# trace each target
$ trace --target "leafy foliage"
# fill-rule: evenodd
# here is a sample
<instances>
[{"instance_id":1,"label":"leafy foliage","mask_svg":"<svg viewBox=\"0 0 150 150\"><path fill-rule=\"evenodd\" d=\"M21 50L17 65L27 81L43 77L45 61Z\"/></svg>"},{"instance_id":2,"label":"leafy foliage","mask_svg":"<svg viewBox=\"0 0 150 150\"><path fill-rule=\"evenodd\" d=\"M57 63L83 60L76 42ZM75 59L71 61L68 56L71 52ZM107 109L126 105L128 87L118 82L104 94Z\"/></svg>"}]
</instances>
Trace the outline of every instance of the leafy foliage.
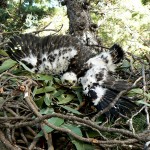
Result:
<instances>
[{"instance_id":1,"label":"leafy foliage","mask_svg":"<svg viewBox=\"0 0 150 150\"><path fill-rule=\"evenodd\" d=\"M38 24L38 20L39 20L45 16L47 14L53 16L51 15L55 14L55 8L50 8L50 7L46 5L40 6L41 5L36 5L36 3L32 3L32 5L26 1L23 2L25 3L20 3L13 1L8 1L8 4L7 9L0 9L0 19L1 23L5 25L5 28L3 28L7 31L12 31L16 30L21 29L20 31L25 29L27 28L31 28L31 26L36 25ZM30 23L28 22L27 21L27 20L31 22Z\"/></svg>"},{"instance_id":2,"label":"leafy foliage","mask_svg":"<svg viewBox=\"0 0 150 150\"><path fill-rule=\"evenodd\" d=\"M103 42L108 45L111 46L113 42L121 44L126 51L131 51L135 53L133 54L138 54L149 53L150 49L149 48L149 44L150 34L148 29L150 25L150 21L149 14L150 14L149 5L147 5L143 6L140 0L137 0L136 3L132 0L126 1L120 1L116 0L114 1L110 1L96 2L99 4L95 5L93 3L94 7L94 11L90 10L92 11L92 15L94 19L98 24L99 28L98 33L99 31L99 36L102 37Z\"/></svg>"},{"instance_id":3,"label":"leafy foliage","mask_svg":"<svg viewBox=\"0 0 150 150\"><path fill-rule=\"evenodd\" d=\"M103 116L101 116L95 120L94 125L100 125L100 127L108 127L106 131L96 129L88 124L74 120L74 121L68 119L60 118L57 116L49 118L47 122L57 127L71 131L82 138L87 137L88 139L93 138L95 139L90 143L84 142L75 138L68 133L62 133L44 124L43 130L40 123L34 124L31 126L35 132L34 137L42 139L45 135L44 131L49 134L52 134L56 148L61 147L60 149L66 149L67 146L71 149L84 150L92 150L98 148L110 146L120 149L122 149L121 144L119 146L112 143L110 144L98 144L96 145L94 140L100 140L107 141L116 139L117 141L131 138L118 132L109 132L110 129L115 127L119 132L121 128L126 130L124 131L135 131L134 134L143 132L146 128L146 116L143 112L145 108L149 108L150 104L149 81L149 55L144 55L149 53L149 42L148 40L150 36L148 29L150 24L149 13L149 6L147 1L143 1L145 6L138 2L139 6L138 8L133 5L129 7L123 3L123 1L114 0L112 1L93 1L94 11L92 14L93 20L100 25L98 32L99 36L101 36L105 45L111 45L115 42L119 43L123 46L125 50L134 52L128 54L122 65L118 71L123 78L129 80L133 83L139 77L143 76L147 82L147 85L142 86L144 81L140 83L139 87L128 92L128 96L133 97L137 100L137 106L144 106L142 111L138 110L136 115L136 113L130 118L119 119L107 122ZM20 90L21 85L28 79L32 79L36 84L31 89L31 96L38 107L40 115L47 115L56 113L73 116L71 117L77 116L81 118L85 121L84 117L88 117L91 120L95 112L88 104L79 109L80 105L84 99L82 92L82 87L77 86L71 88L63 86L58 76L35 74L31 72L29 68L23 64L19 65L8 57L8 55L2 50L0 50L0 61L2 62L0 68L0 108L4 108L0 110L1 117L13 117L19 115L25 117L29 116L29 121L32 121L36 117L29 107L24 101L25 96L24 91ZM38 0L31 1L31 3L27 0L20 4L11 0L6 10L0 9L0 17L3 31L23 30L35 26L39 24L44 26L43 22L43 18L48 15L52 17L55 12L56 8L50 8L45 6L33 5L42 2ZM12 131L16 133L16 140L24 138L17 134L21 132L18 128L16 131ZM18 124L22 121L10 120L6 124ZM24 132L26 136L31 134L24 126ZM140 144L140 149L143 144L140 140L140 143L135 143L136 149ZM55 24L59 23L60 16L55 20ZM132 124L127 123L131 118L132 120ZM142 87L147 86L147 91ZM22 145L28 146L25 142ZM43 144L45 147L45 138ZM129 148L128 145L122 144ZM26 117L22 122L26 121ZM17 141L18 146L20 143ZM142 71L146 71L143 74ZM3 122L5 126L5 121Z\"/></svg>"}]
</instances>

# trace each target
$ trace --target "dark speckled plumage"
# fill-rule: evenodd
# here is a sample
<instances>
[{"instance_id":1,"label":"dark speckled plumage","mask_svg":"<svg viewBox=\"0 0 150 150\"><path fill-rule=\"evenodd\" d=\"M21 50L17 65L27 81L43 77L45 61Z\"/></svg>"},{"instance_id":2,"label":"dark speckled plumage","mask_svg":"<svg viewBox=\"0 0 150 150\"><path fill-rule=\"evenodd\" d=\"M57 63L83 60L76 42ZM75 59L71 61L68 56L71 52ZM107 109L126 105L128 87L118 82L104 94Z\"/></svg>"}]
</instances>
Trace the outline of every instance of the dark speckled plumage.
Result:
<instances>
[{"instance_id":1,"label":"dark speckled plumage","mask_svg":"<svg viewBox=\"0 0 150 150\"><path fill-rule=\"evenodd\" d=\"M98 54L96 50L88 46L83 45L78 38L72 36L66 35L51 35L44 37L38 37L34 35L30 34L23 34L11 37L9 41L6 45L6 50L10 57L15 60L19 62L23 62L25 64L34 72L48 74L56 74L54 75L64 74L61 78L63 82L65 81L67 76L70 75L69 81L73 81L77 81L76 77L81 77L80 80L83 87L83 92L98 110L103 110L111 103L118 93L120 91L129 87L128 83L124 81L119 81L112 77L110 73L115 71L116 65L122 60L124 56L124 52L119 45L115 44L106 52L102 52ZM131 105L133 104L127 101L122 97L116 104L108 113L112 113L118 111L122 112L126 112ZM100 47L98 51L103 51ZM65 72L69 72L66 75Z\"/></svg>"},{"instance_id":2,"label":"dark speckled plumage","mask_svg":"<svg viewBox=\"0 0 150 150\"><path fill-rule=\"evenodd\" d=\"M67 35L51 35L44 37L38 37L31 34L20 34L22 35L12 37L7 44L6 47L7 52L11 58L17 61L20 61L31 67L33 71L38 70L42 73L47 73L47 68L50 70L48 73L57 74L67 71L71 70L77 74L78 74L83 66L82 64L83 64L90 58L96 54L96 51L92 51L88 46L83 46L82 42L81 44L79 40L80 39ZM63 64L67 65L63 69ZM61 67L62 69L57 70L58 67ZM30 56L30 58L28 59L23 59L28 57ZM47 62L49 63L51 64L47 64ZM57 61L57 65L55 64ZM45 58L44 56L45 53ZM68 60L68 65L67 63Z\"/></svg>"}]
</instances>

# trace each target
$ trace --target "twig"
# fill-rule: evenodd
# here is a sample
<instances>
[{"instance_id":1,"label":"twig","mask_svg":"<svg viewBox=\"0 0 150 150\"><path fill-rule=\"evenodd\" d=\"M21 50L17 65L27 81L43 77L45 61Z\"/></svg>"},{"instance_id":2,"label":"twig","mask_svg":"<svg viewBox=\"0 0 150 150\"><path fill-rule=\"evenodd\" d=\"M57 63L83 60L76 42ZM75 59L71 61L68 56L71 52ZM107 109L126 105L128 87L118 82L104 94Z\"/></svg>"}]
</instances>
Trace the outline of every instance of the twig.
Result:
<instances>
[{"instance_id":1,"label":"twig","mask_svg":"<svg viewBox=\"0 0 150 150\"><path fill-rule=\"evenodd\" d=\"M22 128L18 129L20 130L20 134L22 138L26 145L28 145L29 144L27 139L24 134Z\"/></svg>"},{"instance_id":2,"label":"twig","mask_svg":"<svg viewBox=\"0 0 150 150\"><path fill-rule=\"evenodd\" d=\"M39 138L35 137L32 142L28 148L28 150L31 150L35 148L35 146L39 140Z\"/></svg>"},{"instance_id":3,"label":"twig","mask_svg":"<svg viewBox=\"0 0 150 150\"><path fill-rule=\"evenodd\" d=\"M133 114L131 118L127 120L127 123L129 123L130 130L134 131L132 132L135 133L135 131L133 125L133 121L132 123L133 118L139 114L145 107L144 105L139 111L134 114Z\"/></svg>"},{"instance_id":4,"label":"twig","mask_svg":"<svg viewBox=\"0 0 150 150\"><path fill-rule=\"evenodd\" d=\"M18 116L14 111L10 109L5 106L4 107L6 111L7 111L14 116L18 117Z\"/></svg>"},{"instance_id":5,"label":"twig","mask_svg":"<svg viewBox=\"0 0 150 150\"><path fill-rule=\"evenodd\" d=\"M15 143L16 143L15 134L15 128L13 128L12 131L12 142Z\"/></svg>"},{"instance_id":6,"label":"twig","mask_svg":"<svg viewBox=\"0 0 150 150\"><path fill-rule=\"evenodd\" d=\"M5 137L2 131L0 129L0 141L5 144L5 145L8 149L15 150L22 150L20 148L12 145Z\"/></svg>"},{"instance_id":7,"label":"twig","mask_svg":"<svg viewBox=\"0 0 150 150\"><path fill-rule=\"evenodd\" d=\"M146 82L145 71L145 67L143 63L142 66L142 71L143 83L143 89L145 93L147 91Z\"/></svg>"},{"instance_id":8,"label":"twig","mask_svg":"<svg viewBox=\"0 0 150 150\"><path fill-rule=\"evenodd\" d=\"M138 135L134 134L131 132L123 129L119 129L106 127L102 127L98 125L97 125L93 122L92 121L83 119L75 116L65 115L57 113L52 113L54 114L50 114L46 115L36 118L32 121L20 123L18 123L14 125L10 124L6 124L0 125L0 128L18 128L26 126L31 126L43 121L43 120L48 119L53 117L57 117L62 118L67 120L76 121L83 123L90 126L91 127L96 129L100 131L115 133L119 133L124 135L130 137L138 139L142 141ZM143 140L145 140L144 138Z\"/></svg>"},{"instance_id":9,"label":"twig","mask_svg":"<svg viewBox=\"0 0 150 150\"><path fill-rule=\"evenodd\" d=\"M94 144L98 143L97 144L105 143L109 142L107 143L112 143L111 139L110 141L100 141L96 139L90 138L84 138L80 136L79 136L71 131L71 130L63 128L57 127L54 125L50 123L46 120L42 121L48 126L52 128L61 132L63 132L69 134L75 138L81 141L91 143L96 143ZM36 110L34 106L31 102L32 100L30 96L29 95L25 97L26 102L27 102L31 109L34 113L34 114L40 118L43 116ZM122 143L122 142L124 143L123 141L121 141L113 140L113 143ZM132 134L132 136L134 136L139 139L140 138ZM126 141L125 144L127 142L131 142L132 140L130 141ZM138 141L135 139L133 139L133 141ZM126 133L128 133L127 131Z\"/></svg>"},{"instance_id":10,"label":"twig","mask_svg":"<svg viewBox=\"0 0 150 150\"><path fill-rule=\"evenodd\" d=\"M37 34L44 31L51 31L58 32L62 29L63 25L61 25L60 29L57 30L53 29L41 29L36 31L30 32L36 34Z\"/></svg>"},{"instance_id":11,"label":"twig","mask_svg":"<svg viewBox=\"0 0 150 150\"><path fill-rule=\"evenodd\" d=\"M33 136L36 136L36 132L30 127L28 126L26 127L29 132L30 130L30 134L31 132Z\"/></svg>"},{"instance_id":12,"label":"twig","mask_svg":"<svg viewBox=\"0 0 150 150\"><path fill-rule=\"evenodd\" d=\"M54 150L53 144L52 141L52 136L50 132L48 135L48 150Z\"/></svg>"},{"instance_id":13,"label":"twig","mask_svg":"<svg viewBox=\"0 0 150 150\"><path fill-rule=\"evenodd\" d=\"M149 129L150 127L150 120L149 117L150 119L148 108L148 106L145 106L146 117L147 129Z\"/></svg>"},{"instance_id":14,"label":"twig","mask_svg":"<svg viewBox=\"0 0 150 150\"><path fill-rule=\"evenodd\" d=\"M147 90L146 82L145 71L145 67L142 63L142 69L143 83L143 88L145 94ZM150 119L149 115L148 108L149 107L145 106L146 118L147 128L149 128L150 124L150 120L149 117Z\"/></svg>"},{"instance_id":15,"label":"twig","mask_svg":"<svg viewBox=\"0 0 150 150\"><path fill-rule=\"evenodd\" d=\"M1 32L0 35L6 34L19 33L22 31L13 31L11 32Z\"/></svg>"}]
</instances>

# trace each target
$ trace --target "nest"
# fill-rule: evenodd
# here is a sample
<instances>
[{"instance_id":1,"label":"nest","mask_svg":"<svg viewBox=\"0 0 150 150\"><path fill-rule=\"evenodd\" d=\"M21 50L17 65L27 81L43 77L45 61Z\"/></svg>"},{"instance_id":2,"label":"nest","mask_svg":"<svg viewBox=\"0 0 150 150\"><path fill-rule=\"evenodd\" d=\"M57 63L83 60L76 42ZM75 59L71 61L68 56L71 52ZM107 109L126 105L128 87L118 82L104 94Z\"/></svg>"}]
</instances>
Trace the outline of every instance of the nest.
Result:
<instances>
[{"instance_id":1,"label":"nest","mask_svg":"<svg viewBox=\"0 0 150 150\"><path fill-rule=\"evenodd\" d=\"M133 83L129 89L120 92L111 104L103 111L96 114L91 113L93 110L87 105L83 107L82 102L81 86L74 89L69 89L61 85L59 80L60 79L45 75L24 75L12 72L19 70L18 66L15 66L7 72L3 72L0 76L0 102L0 140L4 143L7 148L14 150L28 149L29 150L50 150L54 149L58 150L67 149L75 149L88 146L92 149L104 149L115 148L117 147L123 149L143 149L143 147L148 148L150 138L149 125L149 99L150 101L148 90L149 90L150 68L150 61L145 57L136 57L130 54L129 59L126 59L126 63L121 66L121 70L119 70L119 74L125 79ZM138 109L129 116L120 117L115 120L110 121L103 117L104 112L108 110L123 94L131 94L131 96L135 98L140 98ZM136 87L137 89L131 90ZM127 92L132 91L131 93Z\"/></svg>"}]
</instances>

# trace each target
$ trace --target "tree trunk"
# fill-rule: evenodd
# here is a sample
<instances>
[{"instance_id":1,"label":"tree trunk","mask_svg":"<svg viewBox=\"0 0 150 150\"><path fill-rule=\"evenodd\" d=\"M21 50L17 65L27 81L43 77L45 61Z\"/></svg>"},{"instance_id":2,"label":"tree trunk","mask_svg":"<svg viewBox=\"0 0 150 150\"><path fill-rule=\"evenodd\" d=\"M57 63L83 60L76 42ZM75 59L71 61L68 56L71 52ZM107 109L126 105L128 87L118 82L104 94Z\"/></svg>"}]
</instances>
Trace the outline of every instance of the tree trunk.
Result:
<instances>
[{"instance_id":1,"label":"tree trunk","mask_svg":"<svg viewBox=\"0 0 150 150\"><path fill-rule=\"evenodd\" d=\"M75 36L80 37L80 38L85 44L92 45L99 45L98 41L96 37L95 30L97 26L91 22L91 18L89 12L89 3L87 1L83 0L65 0L64 3L66 5L67 9L67 13L69 20L69 32L70 34Z\"/></svg>"}]
</instances>

